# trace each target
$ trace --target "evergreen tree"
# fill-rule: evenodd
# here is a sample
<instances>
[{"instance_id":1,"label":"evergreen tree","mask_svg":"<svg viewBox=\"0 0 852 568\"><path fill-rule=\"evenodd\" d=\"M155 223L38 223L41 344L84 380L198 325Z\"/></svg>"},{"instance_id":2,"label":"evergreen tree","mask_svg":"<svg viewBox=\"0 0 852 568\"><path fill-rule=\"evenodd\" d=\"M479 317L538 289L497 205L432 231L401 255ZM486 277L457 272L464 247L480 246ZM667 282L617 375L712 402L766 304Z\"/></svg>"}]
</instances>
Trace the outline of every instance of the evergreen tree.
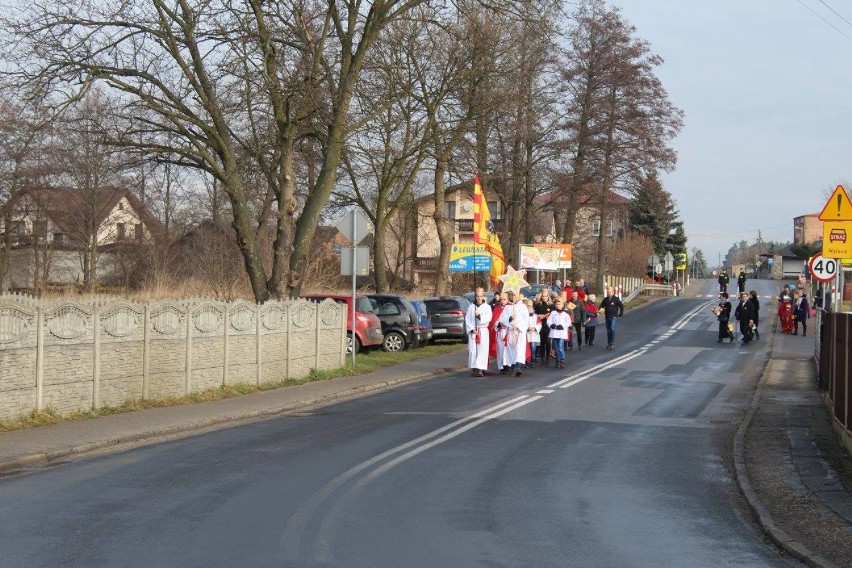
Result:
<instances>
[{"instance_id":1,"label":"evergreen tree","mask_svg":"<svg viewBox=\"0 0 852 568\"><path fill-rule=\"evenodd\" d=\"M671 196L663 187L657 176L656 172L652 172L641 180L628 211L630 225L635 230L647 236L652 241L655 253L662 257L669 248L669 234L672 228L676 228L675 223L678 214L676 210ZM685 252L685 234L683 238L682 248L671 252Z\"/></svg>"}]
</instances>

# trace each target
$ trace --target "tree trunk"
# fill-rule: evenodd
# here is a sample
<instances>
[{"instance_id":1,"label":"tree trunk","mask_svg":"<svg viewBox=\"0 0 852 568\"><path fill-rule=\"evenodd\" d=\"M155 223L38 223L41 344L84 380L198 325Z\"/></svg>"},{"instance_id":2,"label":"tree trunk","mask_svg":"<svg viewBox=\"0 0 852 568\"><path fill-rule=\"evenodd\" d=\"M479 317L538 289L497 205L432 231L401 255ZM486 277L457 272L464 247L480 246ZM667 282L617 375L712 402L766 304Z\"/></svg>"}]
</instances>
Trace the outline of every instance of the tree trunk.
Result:
<instances>
[{"instance_id":1,"label":"tree trunk","mask_svg":"<svg viewBox=\"0 0 852 568\"><path fill-rule=\"evenodd\" d=\"M445 180L447 165L447 160L443 158L437 160L435 169L434 186L434 201L435 209L433 215L437 230L440 249L436 270L435 295L441 296L447 294L449 278L449 264L453 239L450 223L444 212L445 188Z\"/></svg>"}]
</instances>

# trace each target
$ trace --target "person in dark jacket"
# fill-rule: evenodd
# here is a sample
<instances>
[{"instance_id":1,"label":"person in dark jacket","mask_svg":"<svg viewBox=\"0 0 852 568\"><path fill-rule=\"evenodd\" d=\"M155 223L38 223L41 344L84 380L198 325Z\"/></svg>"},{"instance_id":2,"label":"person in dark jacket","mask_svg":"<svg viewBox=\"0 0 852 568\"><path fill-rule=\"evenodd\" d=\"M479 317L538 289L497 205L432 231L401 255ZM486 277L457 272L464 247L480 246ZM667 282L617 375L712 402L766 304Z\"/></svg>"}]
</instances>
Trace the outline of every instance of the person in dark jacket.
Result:
<instances>
[{"instance_id":1,"label":"person in dark jacket","mask_svg":"<svg viewBox=\"0 0 852 568\"><path fill-rule=\"evenodd\" d=\"M553 309L553 300L549 288L542 289L540 297L537 297L533 304L535 314L541 316L542 324L540 334L540 344L542 347L539 351L539 355L542 365L549 366L550 351L549 346L550 345L549 336L550 329L546 322L546 318Z\"/></svg>"},{"instance_id":2,"label":"person in dark jacket","mask_svg":"<svg viewBox=\"0 0 852 568\"><path fill-rule=\"evenodd\" d=\"M753 308L753 321L754 323L753 330L756 340L759 340L760 336L759 331L759 317L760 303L757 294L756 290L751 290L748 295Z\"/></svg>"},{"instance_id":3,"label":"person in dark jacket","mask_svg":"<svg viewBox=\"0 0 852 568\"><path fill-rule=\"evenodd\" d=\"M740 325L740 331L742 335L742 345L747 345L752 339L752 331L751 327L753 324L753 307L748 298L748 294L744 292L740 295L740 301L735 311L735 317Z\"/></svg>"},{"instance_id":4,"label":"person in dark jacket","mask_svg":"<svg viewBox=\"0 0 852 568\"><path fill-rule=\"evenodd\" d=\"M737 279L738 289L739 295L745 292L747 278L745 274L744 270L741 270L739 274Z\"/></svg>"},{"instance_id":5,"label":"person in dark jacket","mask_svg":"<svg viewBox=\"0 0 852 568\"><path fill-rule=\"evenodd\" d=\"M807 321L810 315L809 312L810 308L806 292L802 291L800 296L795 305L794 310L795 317L794 322L794 330L793 335L798 335L798 327L801 322L803 331L802 336L806 338L807 326Z\"/></svg>"},{"instance_id":6,"label":"person in dark jacket","mask_svg":"<svg viewBox=\"0 0 852 568\"><path fill-rule=\"evenodd\" d=\"M724 292L721 295L720 301L717 307L712 310L716 313L719 324L717 343L722 343L724 339L729 339L732 344L734 340L734 336L728 327L731 315L732 305L730 302L728 293Z\"/></svg>"},{"instance_id":7,"label":"person in dark jacket","mask_svg":"<svg viewBox=\"0 0 852 568\"><path fill-rule=\"evenodd\" d=\"M574 307L571 311L571 318L574 329L574 333L577 343L578 350L582 350L583 340L583 326L587 318L584 302L579 297L579 293L576 287L572 293L569 306L573 303ZM570 342L567 349L571 350L572 348Z\"/></svg>"},{"instance_id":8,"label":"person in dark jacket","mask_svg":"<svg viewBox=\"0 0 852 568\"><path fill-rule=\"evenodd\" d=\"M719 289L720 293L727 293L727 286L729 282L729 276L723 269L718 277Z\"/></svg>"},{"instance_id":9,"label":"person in dark jacket","mask_svg":"<svg viewBox=\"0 0 852 568\"><path fill-rule=\"evenodd\" d=\"M614 349L614 341L616 324L617 320L623 316L624 308L623 304L619 298L614 294L614 288L610 287L607 290L607 295L602 301L598 308L604 312L607 332L607 349L610 350Z\"/></svg>"}]
</instances>

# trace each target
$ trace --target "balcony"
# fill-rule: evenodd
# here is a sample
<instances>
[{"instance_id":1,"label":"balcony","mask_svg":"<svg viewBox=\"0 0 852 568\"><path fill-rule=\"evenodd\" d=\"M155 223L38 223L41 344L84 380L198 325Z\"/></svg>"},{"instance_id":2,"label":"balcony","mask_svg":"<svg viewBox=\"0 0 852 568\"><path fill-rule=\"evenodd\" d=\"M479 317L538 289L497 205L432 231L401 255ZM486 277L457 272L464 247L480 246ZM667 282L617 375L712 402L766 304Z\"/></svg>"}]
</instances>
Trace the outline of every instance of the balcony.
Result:
<instances>
[{"instance_id":1,"label":"balcony","mask_svg":"<svg viewBox=\"0 0 852 568\"><path fill-rule=\"evenodd\" d=\"M437 257L417 257L413 259L413 264L415 269L424 270L430 270L432 271L437 270L439 258Z\"/></svg>"},{"instance_id":2,"label":"balcony","mask_svg":"<svg viewBox=\"0 0 852 568\"><path fill-rule=\"evenodd\" d=\"M472 233L474 232L473 221L472 219L456 219L455 221L457 234ZM494 231L497 233L501 233L504 225L502 219L491 219L494 226Z\"/></svg>"}]
</instances>

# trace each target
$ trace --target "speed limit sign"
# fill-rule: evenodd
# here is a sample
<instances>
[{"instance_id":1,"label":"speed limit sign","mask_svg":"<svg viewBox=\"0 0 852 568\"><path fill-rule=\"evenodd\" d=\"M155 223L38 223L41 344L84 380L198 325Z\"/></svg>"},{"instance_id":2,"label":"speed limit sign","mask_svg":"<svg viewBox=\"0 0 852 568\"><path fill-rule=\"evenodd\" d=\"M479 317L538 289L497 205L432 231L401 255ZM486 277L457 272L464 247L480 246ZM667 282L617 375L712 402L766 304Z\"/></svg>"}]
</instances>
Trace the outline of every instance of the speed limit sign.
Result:
<instances>
[{"instance_id":1,"label":"speed limit sign","mask_svg":"<svg viewBox=\"0 0 852 568\"><path fill-rule=\"evenodd\" d=\"M839 263L837 259L823 257L821 253L817 253L810 259L809 266L810 273L812 274L813 278L821 282L827 282L834 279L839 269Z\"/></svg>"}]
</instances>

